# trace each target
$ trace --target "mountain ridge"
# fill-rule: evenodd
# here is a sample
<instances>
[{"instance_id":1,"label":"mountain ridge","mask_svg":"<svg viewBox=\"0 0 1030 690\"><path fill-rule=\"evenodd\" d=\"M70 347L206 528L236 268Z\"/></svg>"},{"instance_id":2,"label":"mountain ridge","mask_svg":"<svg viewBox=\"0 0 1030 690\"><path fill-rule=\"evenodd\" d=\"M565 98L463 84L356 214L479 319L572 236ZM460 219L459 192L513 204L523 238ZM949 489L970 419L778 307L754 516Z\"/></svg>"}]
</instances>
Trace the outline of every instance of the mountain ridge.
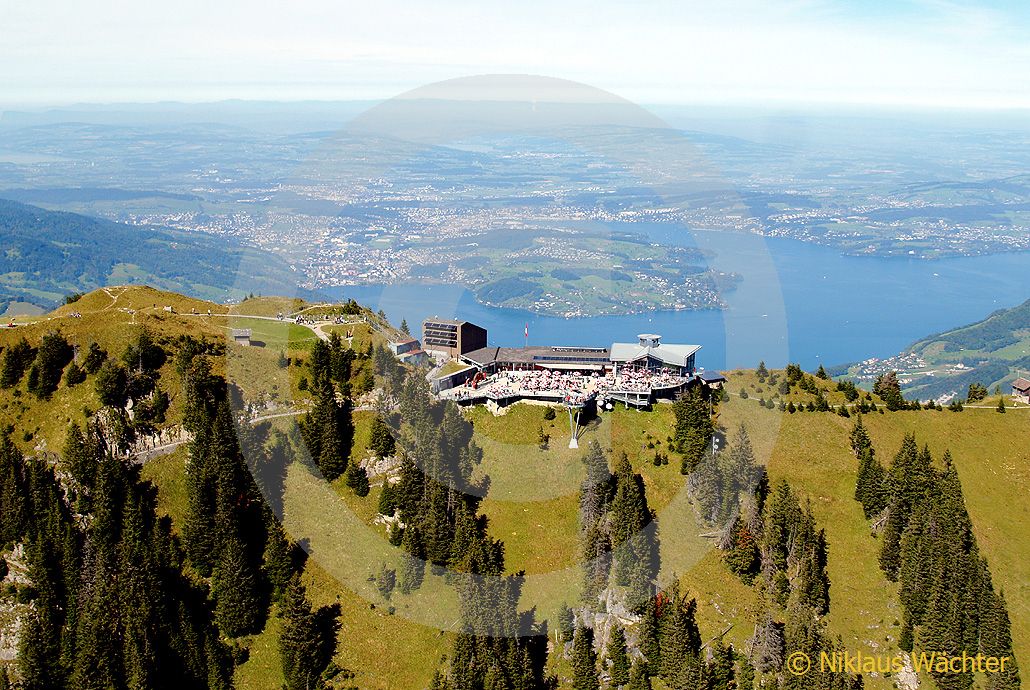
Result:
<instances>
[{"instance_id":1,"label":"mountain ridge","mask_svg":"<svg viewBox=\"0 0 1030 690\"><path fill-rule=\"evenodd\" d=\"M66 295L122 283L151 284L157 287L213 300L244 296L249 292L296 294L300 292L292 278L292 272L281 258L225 238L151 226L135 226L64 211L53 211L7 199L0 199L0 241L5 249L0 254L0 314L13 302L26 302L47 310L59 305Z\"/></svg>"}]
</instances>

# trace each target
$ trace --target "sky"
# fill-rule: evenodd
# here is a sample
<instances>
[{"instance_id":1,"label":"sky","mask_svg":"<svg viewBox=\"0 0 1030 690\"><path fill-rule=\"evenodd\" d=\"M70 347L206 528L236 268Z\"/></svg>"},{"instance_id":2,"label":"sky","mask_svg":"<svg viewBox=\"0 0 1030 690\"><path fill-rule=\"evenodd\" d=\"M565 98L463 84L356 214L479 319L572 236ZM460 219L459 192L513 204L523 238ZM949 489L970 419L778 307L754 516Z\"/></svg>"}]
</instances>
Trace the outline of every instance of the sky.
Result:
<instances>
[{"instance_id":1,"label":"sky","mask_svg":"<svg viewBox=\"0 0 1030 690\"><path fill-rule=\"evenodd\" d=\"M212 101L234 98L260 100L343 100L388 98L421 85L450 78L493 73L533 74L576 80L641 103L815 103L987 109L1030 108L1030 3L1024 1L880 0L658 0L630 3L623 0L523 0L517 3L450 0L419 2L215 0L139 1L0 0L0 105L52 105L95 102Z\"/></svg>"}]
</instances>

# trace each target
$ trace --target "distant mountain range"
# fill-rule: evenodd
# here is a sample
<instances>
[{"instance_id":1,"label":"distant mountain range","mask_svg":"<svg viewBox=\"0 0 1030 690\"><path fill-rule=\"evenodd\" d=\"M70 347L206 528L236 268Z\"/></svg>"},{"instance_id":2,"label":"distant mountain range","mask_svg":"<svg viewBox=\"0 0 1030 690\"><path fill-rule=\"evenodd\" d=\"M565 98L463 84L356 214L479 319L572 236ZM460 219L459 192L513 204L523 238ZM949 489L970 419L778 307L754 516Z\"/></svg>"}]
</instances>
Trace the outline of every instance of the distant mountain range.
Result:
<instances>
[{"instance_id":1,"label":"distant mountain range","mask_svg":"<svg viewBox=\"0 0 1030 690\"><path fill-rule=\"evenodd\" d=\"M51 211L14 201L0 199L0 314L6 313L12 303L31 312L31 305L46 310L60 303L66 295L112 284L140 283L207 299L220 300L249 293L298 294L292 271L280 258L224 238L157 227L128 225L72 213Z\"/></svg>"},{"instance_id":2,"label":"distant mountain range","mask_svg":"<svg viewBox=\"0 0 1030 690\"><path fill-rule=\"evenodd\" d=\"M866 383L879 372L897 370L906 396L924 400L953 394L964 399L971 383L981 383L992 389L1000 384L1003 390L1019 375L1027 376L1030 371L1030 299L1018 306L995 311L981 321L925 337L909 346L904 352L885 360L870 360L845 367L834 373L845 374Z\"/></svg>"}]
</instances>

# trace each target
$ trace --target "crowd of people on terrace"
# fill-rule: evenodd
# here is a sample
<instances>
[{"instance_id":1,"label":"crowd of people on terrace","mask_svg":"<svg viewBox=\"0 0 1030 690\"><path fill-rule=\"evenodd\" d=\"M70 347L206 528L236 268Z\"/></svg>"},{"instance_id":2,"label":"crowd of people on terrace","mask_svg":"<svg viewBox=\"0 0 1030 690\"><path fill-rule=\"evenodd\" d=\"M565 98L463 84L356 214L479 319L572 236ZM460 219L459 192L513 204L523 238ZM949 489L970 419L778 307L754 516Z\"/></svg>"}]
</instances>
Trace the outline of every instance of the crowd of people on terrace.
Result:
<instances>
[{"instance_id":1,"label":"crowd of people on terrace","mask_svg":"<svg viewBox=\"0 0 1030 690\"><path fill-rule=\"evenodd\" d=\"M652 390L681 385L685 381L684 377L672 373L666 370L656 372L644 369L620 366L617 377L614 371L606 374L602 385L608 390L634 392L648 392Z\"/></svg>"},{"instance_id":2,"label":"crowd of people on terrace","mask_svg":"<svg viewBox=\"0 0 1030 690\"><path fill-rule=\"evenodd\" d=\"M604 395L611 392L625 392L648 393L653 390L680 385L685 382L685 378L667 371L656 372L632 367L620 367L618 372L597 373L588 375L554 370L506 371L498 372L477 383L474 391L464 386L452 391L446 396L458 400L485 398L499 400L522 396L529 397L560 396L567 402L581 405L591 394Z\"/></svg>"}]
</instances>

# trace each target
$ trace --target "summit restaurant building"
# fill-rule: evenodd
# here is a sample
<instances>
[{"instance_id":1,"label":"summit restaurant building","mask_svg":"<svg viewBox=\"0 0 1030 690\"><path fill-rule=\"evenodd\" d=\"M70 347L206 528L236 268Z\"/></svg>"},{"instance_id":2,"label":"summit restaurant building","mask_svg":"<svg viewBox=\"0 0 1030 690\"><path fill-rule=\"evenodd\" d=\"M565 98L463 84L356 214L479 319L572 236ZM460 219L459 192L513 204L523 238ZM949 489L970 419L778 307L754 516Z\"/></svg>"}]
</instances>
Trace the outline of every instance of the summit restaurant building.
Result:
<instances>
[{"instance_id":1,"label":"summit restaurant building","mask_svg":"<svg viewBox=\"0 0 1030 690\"><path fill-rule=\"evenodd\" d=\"M611 372L618 374L620 368L662 372L683 377L691 377L696 373L695 358L701 346L681 344L666 344L661 342L661 336L656 334L640 334L637 343L613 343L610 348L573 347L563 346L536 346L519 348L485 347L461 354L459 360L476 368L487 375L502 371L528 371L544 369L588 374Z\"/></svg>"},{"instance_id":2,"label":"summit restaurant building","mask_svg":"<svg viewBox=\"0 0 1030 690\"><path fill-rule=\"evenodd\" d=\"M699 372L696 368L697 345L664 344L658 334L641 334L635 343L613 343L611 347L536 346L519 348L485 347L464 353L457 358L469 367L437 382L435 389L441 397L454 400L460 404L494 403L502 406L528 399L579 407L596 405L600 408L611 409L611 402L621 402L636 407L645 407L660 399L670 399L693 385L717 388L725 379L716 372Z\"/></svg>"}]
</instances>

